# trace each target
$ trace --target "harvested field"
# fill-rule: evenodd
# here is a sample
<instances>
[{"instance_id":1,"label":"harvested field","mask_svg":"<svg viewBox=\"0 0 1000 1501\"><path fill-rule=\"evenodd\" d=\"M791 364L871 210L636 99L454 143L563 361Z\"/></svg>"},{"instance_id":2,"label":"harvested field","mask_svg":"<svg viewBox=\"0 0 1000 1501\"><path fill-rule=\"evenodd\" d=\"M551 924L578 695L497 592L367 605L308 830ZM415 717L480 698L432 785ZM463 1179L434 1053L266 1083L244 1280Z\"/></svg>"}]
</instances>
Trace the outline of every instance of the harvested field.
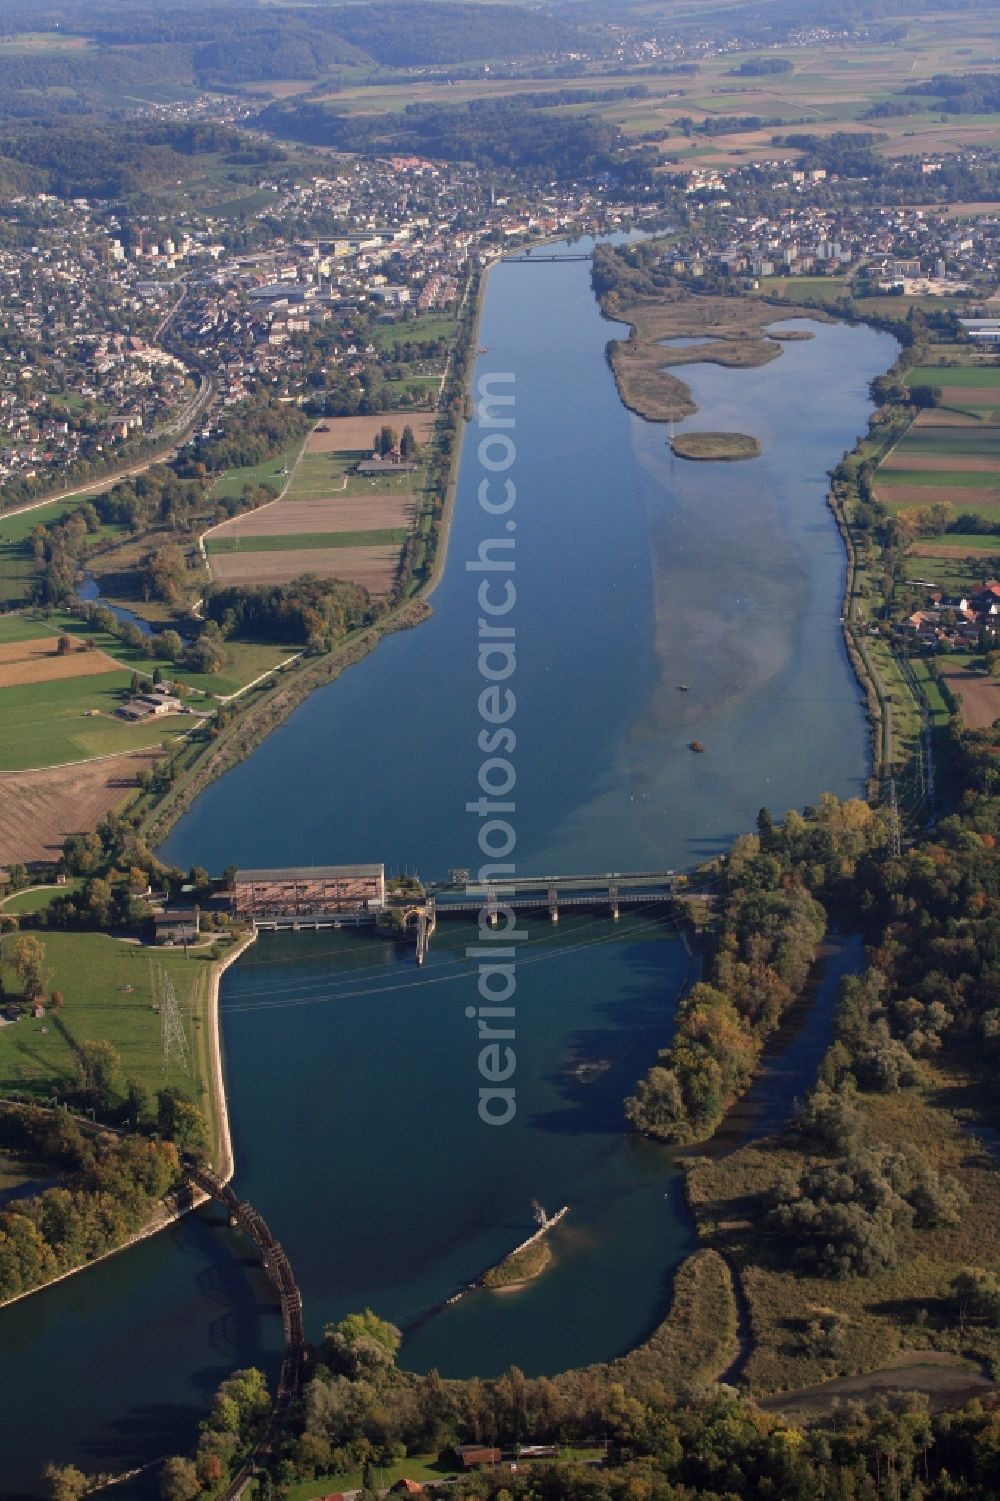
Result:
<instances>
[{"instance_id":1,"label":"harvested field","mask_svg":"<svg viewBox=\"0 0 1000 1501\"><path fill-rule=\"evenodd\" d=\"M400 555L399 546L376 546L296 551L217 554L213 558L213 574L220 583L229 584L287 583L307 573L322 578L337 578L359 583L374 596L388 595L394 581Z\"/></svg>"},{"instance_id":2,"label":"harvested field","mask_svg":"<svg viewBox=\"0 0 1000 1501\"><path fill-rule=\"evenodd\" d=\"M41 657L46 657L56 654L58 637L43 635L23 640L12 640L0 644L0 665Z\"/></svg>"},{"instance_id":3,"label":"harvested field","mask_svg":"<svg viewBox=\"0 0 1000 1501\"><path fill-rule=\"evenodd\" d=\"M1000 555L1000 536L990 542L958 544L952 545L945 543L924 543L918 542L912 545L909 550L910 555L934 558L960 558L970 556L989 556Z\"/></svg>"},{"instance_id":4,"label":"harvested field","mask_svg":"<svg viewBox=\"0 0 1000 1501\"><path fill-rule=\"evenodd\" d=\"M892 510L912 506L929 507L940 502L954 504L960 511L993 517L1000 512L1000 492L964 490L958 497L953 486L898 485L885 485L878 498Z\"/></svg>"},{"instance_id":5,"label":"harvested field","mask_svg":"<svg viewBox=\"0 0 1000 1501\"><path fill-rule=\"evenodd\" d=\"M967 413L954 411L941 408L921 411L915 420L914 426L922 428L941 426L952 428L958 427L975 429L981 425L981 420Z\"/></svg>"},{"instance_id":6,"label":"harvested field","mask_svg":"<svg viewBox=\"0 0 1000 1501\"><path fill-rule=\"evenodd\" d=\"M965 669L941 672L941 678L961 702L962 718L967 729L974 730L990 728L1000 716L1000 682L981 673Z\"/></svg>"},{"instance_id":7,"label":"harvested field","mask_svg":"<svg viewBox=\"0 0 1000 1501\"><path fill-rule=\"evenodd\" d=\"M11 645L0 649L0 688L100 675L121 669L121 664L102 651L76 651L59 655L55 650L55 639L47 643L34 642ZM48 644L48 651L24 650Z\"/></svg>"},{"instance_id":8,"label":"harvested field","mask_svg":"<svg viewBox=\"0 0 1000 1501\"><path fill-rule=\"evenodd\" d=\"M974 454L934 455L915 452L912 446L902 444L880 466L883 471L920 469L927 472L943 472L954 473L957 469L964 473L983 473L996 475L999 483L998 458Z\"/></svg>"},{"instance_id":9,"label":"harvested field","mask_svg":"<svg viewBox=\"0 0 1000 1501\"><path fill-rule=\"evenodd\" d=\"M961 407L979 407L988 408L1000 405L1000 387L984 384L966 385L948 385L941 387L941 399L944 406Z\"/></svg>"},{"instance_id":10,"label":"harvested field","mask_svg":"<svg viewBox=\"0 0 1000 1501\"><path fill-rule=\"evenodd\" d=\"M121 803L135 786L138 773L151 765L161 756L157 748L109 756L86 764L40 770L0 773L0 863L51 861L58 859L64 839L74 833L91 831L106 814Z\"/></svg>"},{"instance_id":11,"label":"harvested field","mask_svg":"<svg viewBox=\"0 0 1000 1501\"><path fill-rule=\"evenodd\" d=\"M388 425L401 435L404 426L411 426L418 445L424 445L433 430L435 413L402 411L362 417L325 418L307 439L306 454L357 452L371 450L374 439L382 426Z\"/></svg>"},{"instance_id":12,"label":"harvested field","mask_svg":"<svg viewBox=\"0 0 1000 1501\"><path fill-rule=\"evenodd\" d=\"M392 495L341 497L320 501L286 500L272 503L226 523L206 534L206 542L225 538L368 530L379 531L412 526L415 512L414 497L406 492Z\"/></svg>"}]
</instances>

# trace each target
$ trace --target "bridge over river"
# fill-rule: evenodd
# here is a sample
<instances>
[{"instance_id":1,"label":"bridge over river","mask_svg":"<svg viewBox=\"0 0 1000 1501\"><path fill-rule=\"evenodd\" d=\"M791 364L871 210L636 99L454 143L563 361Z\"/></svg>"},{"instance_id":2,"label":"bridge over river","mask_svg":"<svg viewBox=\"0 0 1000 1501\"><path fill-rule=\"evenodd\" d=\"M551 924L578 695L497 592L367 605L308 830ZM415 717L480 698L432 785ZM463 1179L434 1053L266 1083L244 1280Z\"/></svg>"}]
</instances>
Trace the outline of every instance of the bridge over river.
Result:
<instances>
[{"instance_id":1,"label":"bridge over river","mask_svg":"<svg viewBox=\"0 0 1000 1501\"><path fill-rule=\"evenodd\" d=\"M267 1426L255 1447L218 1500L235 1501L247 1487L261 1458L268 1452L281 1432L291 1404L300 1389L305 1352L305 1341L301 1295L286 1254L271 1232L265 1220L251 1204L243 1200L211 1169L186 1161L183 1168L189 1181L227 1209L231 1225L241 1229L253 1240L261 1254L264 1267L280 1298L284 1336L284 1354L277 1391Z\"/></svg>"}]
</instances>

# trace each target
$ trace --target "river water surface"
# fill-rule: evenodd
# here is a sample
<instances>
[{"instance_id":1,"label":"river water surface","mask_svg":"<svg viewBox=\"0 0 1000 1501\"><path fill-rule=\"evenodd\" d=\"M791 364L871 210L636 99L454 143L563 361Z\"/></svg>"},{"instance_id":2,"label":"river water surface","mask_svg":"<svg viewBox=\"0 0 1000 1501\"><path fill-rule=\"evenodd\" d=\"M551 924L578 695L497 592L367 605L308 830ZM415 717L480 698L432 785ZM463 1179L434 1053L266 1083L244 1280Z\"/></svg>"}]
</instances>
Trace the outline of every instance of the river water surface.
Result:
<instances>
[{"instance_id":1,"label":"river water surface","mask_svg":"<svg viewBox=\"0 0 1000 1501\"><path fill-rule=\"evenodd\" d=\"M868 381L892 363L893 341L869 329L811 323L815 339L785 344L781 357L760 369L684 368L701 411L685 424L757 433L763 456L745 465L689 464L670 458L663 430L624 411L603 354L613 328L598 315L585 262L497 267L485 297L477 373L514 373L517 506L517 863L521 872L630 870L689 865L752 825L756 812L863 789L868 734L838 627L844 556L825 503L826 473L866 425ZM611 924L591 914L550 929L530 924L518 969L518 1117L503 1131L478 1125L475 1026L464 1015L476 989L461 927L442 922L423 972L406 953L356 934L265 937L224 977L221 1012L239 1191L258 1204L293 1258L311 1337L327 1320L367 1304L405 1326L404 1363L454 1374L497 1371L513 1360L535 1373L615 1355L649 1331L665 1311L672 1269L692 1245L669 1153L623 1134L620 1102L669 1030L690 959L668 923L652 909ZM475 441L466 441L447 565L428 624L386 639L372 656L301 706L250 758L206 791L172 833L162 853L182 866L370 861L431 876L478 863L477 821L464 807L478 792L477 578L464 568L490 529L475 500L482 473ZM237 1364L277 1365L281 1322L246 1247L207 1210L162 1236L0 1314L4 1495L35 1495L46 1458L117 1470L190 1445L212 1388ZM471 1294L443 1312L434 1309L530 1230L530 1196L573 1209L554 1236L555 1263L536 1285L509 1297ZM600 1064L589 1084L574 1072L580 1062Z\"/></svg>"}]
</instances>

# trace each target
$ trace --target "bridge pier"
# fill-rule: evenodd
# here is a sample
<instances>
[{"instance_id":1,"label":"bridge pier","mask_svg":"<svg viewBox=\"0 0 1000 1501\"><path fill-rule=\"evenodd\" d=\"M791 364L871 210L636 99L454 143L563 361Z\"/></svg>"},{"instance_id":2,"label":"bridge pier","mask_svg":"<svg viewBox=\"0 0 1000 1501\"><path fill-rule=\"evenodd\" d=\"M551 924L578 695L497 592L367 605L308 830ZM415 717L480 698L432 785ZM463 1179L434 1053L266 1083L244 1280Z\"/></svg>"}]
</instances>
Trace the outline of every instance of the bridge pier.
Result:
<instances>
[{"instance_id":1,"label":"bridge pier","mask_svg":"<svg viewBox=\"0 0 1000 1501\"><path fill-rule=\"evenodd\" d=\"M491 890L488 897L487 906L487 920L490 927L495 929L499 924L499 906L495 892Z\"/></svg>"},{"instance_id":2,"label":"bridge pier","mask_svg":"<svg viewBox=\"0 0 1000 1501\"><path fill-rule=\"evenodd\" d=\"M558 899L558 889L554 886L548 887L548 904L550 920L553 924L557 924L559 920Z\"/></svg>"},{"instance_id":3,"label":"bridge pier","mask_svg":"<svg viewBox=\"0 0 1000 1501\"><path fill-rule=\"evenodd\" d=\"M611 917L616 922L619 918L619 890L617 885L611 884L608 890L608 898Z\"/></svg>"}]
</instances>

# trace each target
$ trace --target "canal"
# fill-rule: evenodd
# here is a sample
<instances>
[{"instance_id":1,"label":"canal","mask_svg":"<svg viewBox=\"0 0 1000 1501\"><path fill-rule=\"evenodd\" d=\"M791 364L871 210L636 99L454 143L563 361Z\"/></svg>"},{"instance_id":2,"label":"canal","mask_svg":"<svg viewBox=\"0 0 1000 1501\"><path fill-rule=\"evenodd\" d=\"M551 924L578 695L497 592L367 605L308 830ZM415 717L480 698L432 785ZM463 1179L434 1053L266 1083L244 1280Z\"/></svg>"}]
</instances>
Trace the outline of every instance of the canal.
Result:
<instances>
[{"instance_id":1,"label":"canal","mask_svg":"<svg viewBox=\"0 0 1000 1501\"><path fill-rule=\"evenodd\" d=\"M663 433L622 408L603 351L615 329L599 317L585 264L497 267L486 291L477 374L513 375L517 488L516 859L520 872L656 868L691 865L752 825L758 808L807 803L826 787L844 796L861 791L867 766L867 728L838 627L844 557L824 500L827 471L866 426L868 381L893 361L893 341L871 330L825 323L760 369L685 368L701 411L689 424L757 433L763 456L744 465L692 465L670 458ZM652 910L613 925L590 914L551 930L530 923L518 969L518 1117L502 1131L477 1125L474 1024L464 1014L476 991L462 930L443 923L423 973L395 949L350 934L265 938L224 978L222 1020L239 1191L257 1202L294 1261L313 1338L326 1320L367 1304L406 1327L403 1363L457 1374L494 1371L514 1360L531 1373L613 1356L651 1330L666 1308L672 1271L692 1240L668 1153L623 1134L620 1102L657 1045L666 1041L689 956ZM478 577L464 568L491 532L475 497L483 473L476 441L466 441L446 570L427 625L386 639L372 656L301 706L250 758L205 792L171 834L162 853L179 864L384 862L431 877L478 863L478 820L465 805L479 794ZM0 1368L5 1410L4 1496L34 1496L46 1458L114 1471L190 1445L212 1389L232 1367L255 1362L275 1374L281 1322L248 1249L206 1210L162 1236L0 1314ZM512 1297L472 1294L440 1313L439 1304L527 1233L533 1194L550 1210L570 1202L547 1276Z\"/></svg>"}]
</instances>

